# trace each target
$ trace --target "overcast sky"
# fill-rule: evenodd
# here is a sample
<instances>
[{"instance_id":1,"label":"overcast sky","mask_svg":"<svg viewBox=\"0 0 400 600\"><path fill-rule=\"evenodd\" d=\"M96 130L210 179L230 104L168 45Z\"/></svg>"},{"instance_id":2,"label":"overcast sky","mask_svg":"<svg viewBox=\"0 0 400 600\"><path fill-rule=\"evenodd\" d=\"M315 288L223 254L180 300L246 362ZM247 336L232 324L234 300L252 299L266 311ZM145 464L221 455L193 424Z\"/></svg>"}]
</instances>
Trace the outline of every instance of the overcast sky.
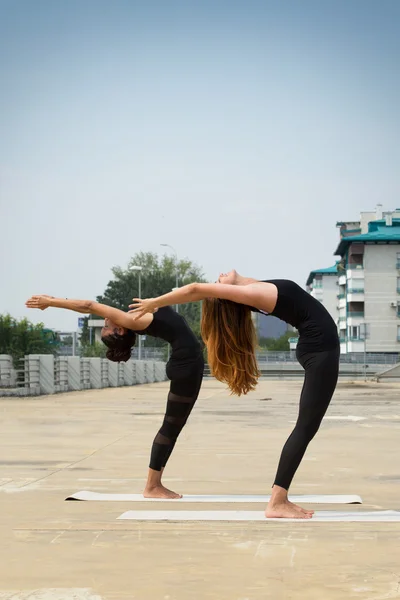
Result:
<instances>
[{"instance_id":1,"label":"overcast sky","mask_svg":"<svg viewBox=\"0 0 400 600\"><path fill-rule=\"evenodd\" d=\"M173 244L181 258L190 258L203 267L206 277L214 281L220 272L235 268L245 275L263 278L290 278L303 285L311 269L332 266L338 239L337 220L357 219L361 210L372 210L379 201L388 209L400 206L399 170L400 107L400 3L396 0L285 0L167 0L0 0L0 125L1 223L0 310L60 329L76 329L77 315L66 311L27 311L23 302L34 293L93 299L104 291L114 265L124 266L136 251L163 251L159 243Z\"/></svg>"}]
</instances>

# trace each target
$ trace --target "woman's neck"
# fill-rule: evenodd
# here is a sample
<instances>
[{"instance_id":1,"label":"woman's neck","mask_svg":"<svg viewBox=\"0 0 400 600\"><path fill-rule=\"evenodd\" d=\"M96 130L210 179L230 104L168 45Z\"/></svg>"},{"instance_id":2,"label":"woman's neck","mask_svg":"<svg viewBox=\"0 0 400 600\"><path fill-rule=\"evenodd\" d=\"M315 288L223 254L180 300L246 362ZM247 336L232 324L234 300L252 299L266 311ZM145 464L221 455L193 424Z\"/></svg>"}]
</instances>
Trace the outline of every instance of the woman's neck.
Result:
<instances>
[{"instance_id":1,"label":"woman's neck","mask_svg":"<svg viewBox=\"0 0 400 600\"><path fill-rule=\"evenodd\" d=\"M253 283L257 283L260 281L258 280L253 278L245 277L238 275L237 278L236 285L240 285L243 286L248 285Z\"/></svg>"}]
</instances>

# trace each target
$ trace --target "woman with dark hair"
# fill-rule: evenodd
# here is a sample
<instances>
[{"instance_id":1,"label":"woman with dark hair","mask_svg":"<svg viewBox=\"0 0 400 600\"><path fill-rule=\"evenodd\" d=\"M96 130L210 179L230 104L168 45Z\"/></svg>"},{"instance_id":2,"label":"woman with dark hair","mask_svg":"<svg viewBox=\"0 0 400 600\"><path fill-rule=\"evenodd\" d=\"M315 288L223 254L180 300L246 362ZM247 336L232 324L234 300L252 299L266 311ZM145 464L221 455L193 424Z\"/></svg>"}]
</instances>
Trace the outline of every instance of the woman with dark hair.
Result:
<instances>
[{"instance_id":1,"label":"woman with dark hair","mask_svg":"<svg viewBox=\"0 0 400 600\"><path fill-rule=\"evenodd\" d=\"M94 314L105 319L105 323L101 333L103 343L108 347L106 356L109 360L118 362L130 360L132 347L135 343L136 334L147 335L165 340L171 345L172 353L166 367L167 376L171 381L165 416L162 425L153 442L147 483L143 495L150 498L178 498L182 496L164 487L161 480L164 469L180 433L185 425L199 394L203 376L204 362L200 343L182 316L168 306L138 319L118 309L92 301L63 299L45 295L38 295L30 298L26 303L27 308L37 308L43 310L49 307L63 308L86 314Z\"/></svg>"},{"instance_id":2,"label":"woman with dark hair","mask_svg":"<svg viewBox=\"0 0 400 600\"><path fill-rule=\"evenodd\" d=\"M192 283L163 296L151 299L135 299L130 312L141 318L145 315L167 305L203 300L202 323L202 335L207 348L210 367L213 374L218 380L227 383L233 394L245 394L254 389L260 376L255 355L256 335L251 316L251 310L275 316L297 328L300 334L296 352L297 359L306 372L300 399L300 404L297 422L282 451L270 499L266 511L266 517L299 518L311 518L314 511L307 511L288 501L288 489L309 443L317 432L328 407L336 386L338 375L340 348L336 324L324 306L296 284L288 280L270 280L264 281L243 277L234 270L226 274L221 274L216 284Z\"/></svg>"}]
</instances>

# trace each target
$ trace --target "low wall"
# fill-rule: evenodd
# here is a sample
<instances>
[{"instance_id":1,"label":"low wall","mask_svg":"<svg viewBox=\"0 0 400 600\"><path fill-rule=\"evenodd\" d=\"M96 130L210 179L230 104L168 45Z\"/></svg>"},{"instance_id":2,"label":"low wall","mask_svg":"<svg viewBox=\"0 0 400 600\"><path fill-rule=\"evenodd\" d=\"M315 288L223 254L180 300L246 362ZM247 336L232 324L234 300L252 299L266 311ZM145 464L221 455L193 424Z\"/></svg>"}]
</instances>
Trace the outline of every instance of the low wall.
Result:
<instances>
[{"instance_id":1,"label":"low wall","mask_svg":"<svg viewBox=\"0 0 400 600\"><path fill-rule=\"evenodd\" d=\"M304 370L298 362L259 362L258 366L261 373L261 378L280 379L304 379ZM367 364L365 369L363 363L350 363L340 362L339 367L339 378L342 380L351 380L372 379L376 379L378 372L382 371L382 364ZM211 377L209 366L206 364L204 373L205 377Z\"/></svg>"},{"instance_id":2,"label":"low wall","mask_svg":"<svg viewBox=\"0 0 400 600\"><path fill-rule=\"evenodd\" d=\"M164 381L167 379L165 372L165 362L145 360L146 361L130 360L125 363L115 363L101 358L55 357L51 355L27 355L21 362L22 366L19 370L14 369L11 356L6 355L0 355L0 396L24 396L46 394L91 389L126 386Z\"/></svg>"},{"instance_id":3,"label":"low wall","mask_svg":"<svg viewBox=\"0 0 400 600\"><path fill-rule=\"evenodd\" d=\"M0 388L14 388L17 383L17 373L15 369L14 369L12 357L8 355L4 355L0 354Z\"/></svg>"},{"instance_id":4,"label":"low wall","mask_svg":"<svg viewBox=\"0 0 400 600\"><path fill-rule=\"evenodd\" d=\"M400 364L397 364L392 367L384 370L378 373L377 372L376 378L377 382L384 381L389 381L396 382L400 381Z\"/></svg>"},{"instance_id":5,"label":"low wall","mask_svg":"<svg viewBox=\"0 0 400 600\"><path fill-rule=\"evenodd\" d=\"M281 378L283 379L294 378L304 379L304 371L299 363L264 363L258 364L259 368L261 372L261 376L265 378ZM349 380L357 380L366 378L371 379L376 377L376 373L382 369L382 365L367 364L365 369L363 364L358 364L342 363L339 364L339 378Z\"/></svg>"}]
</instances>

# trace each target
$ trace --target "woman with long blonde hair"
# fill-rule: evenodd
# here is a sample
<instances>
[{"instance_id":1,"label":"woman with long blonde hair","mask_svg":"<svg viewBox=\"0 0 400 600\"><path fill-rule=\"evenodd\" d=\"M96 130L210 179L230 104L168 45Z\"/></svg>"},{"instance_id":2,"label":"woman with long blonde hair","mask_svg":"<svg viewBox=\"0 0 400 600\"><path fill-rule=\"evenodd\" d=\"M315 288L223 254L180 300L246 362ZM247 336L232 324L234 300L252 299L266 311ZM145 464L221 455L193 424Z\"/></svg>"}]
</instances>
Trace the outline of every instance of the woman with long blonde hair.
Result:
<instances>
[{"instance_id":1,"label":"woman with long blonde hair","mask_svg":"<svg viewBox=\"0 0 400 600\"><path fill-rule=\"evenodd\" d=\"M213 375L220 381L227 383L232 393L239 395L245 394L254 389L260 375L255 354L256 336L251 316L252 310L275 316L295 327L300 334L296 352L297 359L306 372L300 399L299 415L295 426L283 448L266 513L267 517L311 519L313 511L308 511L290 502L288 498L288 490L309 443L317 432L334 393L338 376L340 348L336 324L323 305L292 281L279 279L262 281L242 276L233 270L227 274L221 274L216 284L193 283L157 298L145 299L135 299L130 311L138 318L163 306L203 300L202 323L202 335L207 347L209 364Z\"/></svg>"}]
</instances>

